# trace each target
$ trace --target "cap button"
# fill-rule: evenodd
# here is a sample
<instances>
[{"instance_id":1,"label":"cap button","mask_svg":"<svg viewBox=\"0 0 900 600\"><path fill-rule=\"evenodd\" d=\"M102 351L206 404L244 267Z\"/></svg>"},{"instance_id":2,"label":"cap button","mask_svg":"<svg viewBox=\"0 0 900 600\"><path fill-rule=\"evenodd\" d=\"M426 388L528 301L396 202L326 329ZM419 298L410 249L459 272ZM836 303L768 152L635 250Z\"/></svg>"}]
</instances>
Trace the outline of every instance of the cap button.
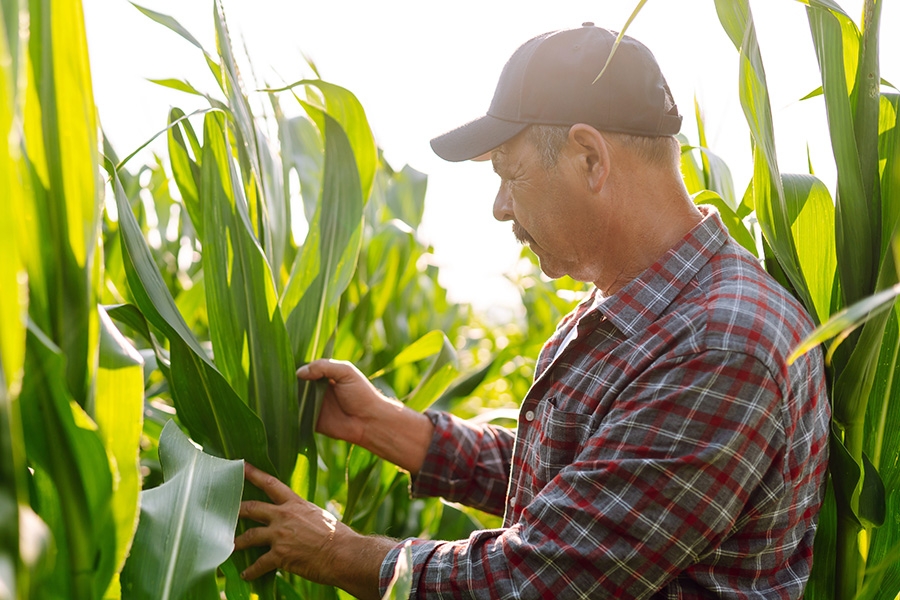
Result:
<instances>
[{"instance_id":1,"label":"cap button","mask_svg":"<svg viewBox=\"0 0 900 600\"><path fill-rule=\"evenodd\" d=\"M593 27L595 23L591 22L585 22L581 25L584 27Z\"/></svg>"}]
</instances>

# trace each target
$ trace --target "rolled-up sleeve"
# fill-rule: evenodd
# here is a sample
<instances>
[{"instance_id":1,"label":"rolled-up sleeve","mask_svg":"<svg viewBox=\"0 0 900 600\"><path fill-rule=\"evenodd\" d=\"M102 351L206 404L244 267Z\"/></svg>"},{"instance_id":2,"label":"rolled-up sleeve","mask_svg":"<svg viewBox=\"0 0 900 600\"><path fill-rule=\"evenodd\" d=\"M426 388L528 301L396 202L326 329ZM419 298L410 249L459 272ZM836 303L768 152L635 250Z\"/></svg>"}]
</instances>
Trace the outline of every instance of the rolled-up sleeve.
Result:
<instances>
[{"instance_id":1,"label":"rolled-up sleeve","mask_svg":"<svg viewBox=\"0 0 900 600\"><path fill-rule=\"evenodd\" d=\"M437 496L497 515L502 515L508 486L514 435L511 430L493 425L476 425L444 412L425 411L435 426L431 443L423 465L418 474L411 479L411 494L415 497L433 497Z\"/></svg>"}]
</instances>

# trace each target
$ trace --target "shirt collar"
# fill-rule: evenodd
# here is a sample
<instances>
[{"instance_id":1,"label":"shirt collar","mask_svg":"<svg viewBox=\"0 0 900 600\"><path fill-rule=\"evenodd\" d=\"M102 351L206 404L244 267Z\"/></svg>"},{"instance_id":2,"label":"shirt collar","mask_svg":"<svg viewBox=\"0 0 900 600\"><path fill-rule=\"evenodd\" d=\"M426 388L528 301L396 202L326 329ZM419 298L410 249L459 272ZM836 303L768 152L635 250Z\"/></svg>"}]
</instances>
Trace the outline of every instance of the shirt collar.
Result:
<instances>
[{"instance_id":1,"label":"shirt collar","mask_svg":"<svg viewBox=\"0 0 900 600\"><path fill-rule=\"evenodd\" d=\"M713 207L705 206L699 208L704 214L703 220L688 233L683 239L670 249L654 264L616 293L604 299L598 309L613 325L628 337L643 331L660 316L667 307L709 261L728 239L728 233L718 213Z\"/></svg>"}]
</instances>

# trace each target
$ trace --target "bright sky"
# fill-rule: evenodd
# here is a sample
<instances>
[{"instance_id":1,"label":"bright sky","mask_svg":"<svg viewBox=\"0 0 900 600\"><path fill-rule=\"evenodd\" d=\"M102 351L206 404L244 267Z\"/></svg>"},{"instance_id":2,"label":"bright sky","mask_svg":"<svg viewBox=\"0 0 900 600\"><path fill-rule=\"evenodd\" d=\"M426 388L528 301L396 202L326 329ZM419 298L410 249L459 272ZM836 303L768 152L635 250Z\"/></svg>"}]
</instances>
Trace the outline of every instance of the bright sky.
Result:
<instances>
[{"instance_id":1,"label":"bright sky","mask_svg":"<svg viewBox=\"0 0 900 600\"><path fill-rule=\"evenodd\" d=\"M234 44L245 43L258 80L273 86L311 76L303 55L314 60L323 78L352 90L363 104L379 145L394 168L407 164L430 175L422 233L433 244L444 284L455 298L482 307L517 305L517 292L504 276L514 270L520 249L507 224L494 222L490 209L498 181L488 163L446 163L431 153L429 139L485 113L503 65L519 44L545 31L579 26L585 20L616 30L624 24L636 0L567 0L554 2L526 0L383 1L223 0ZM199 51L167 29L149 20L124 0L84 0L96 100L107 135L123 157L165 126L168 107L200 108L203 100L145 81L166 78L187 79L200 90L215 90L215 85ZM742 194L751 174L749 136L737 97L737 54L718 22L712 0L650 0L628 31L654 51L684 117L683 133L697 142L692 98L696 95L705 114L709 146L731 166L737 193ZM799 99L821 84L803 4L789 0L751 0L772 97L781 171L805 172L807 143L817 172L832 189L833 170L821 98L800 103ZM174 17L210 50L215 48L211 0L143 0L143 5ZM882 10L881 77L900 86L900 7L888 1ZM859 0L839 2L854 18L861 11ZM162 138L151 147L162 153ZM248 86L254 78L244 72Z\"/></svg>"}]
</instances>

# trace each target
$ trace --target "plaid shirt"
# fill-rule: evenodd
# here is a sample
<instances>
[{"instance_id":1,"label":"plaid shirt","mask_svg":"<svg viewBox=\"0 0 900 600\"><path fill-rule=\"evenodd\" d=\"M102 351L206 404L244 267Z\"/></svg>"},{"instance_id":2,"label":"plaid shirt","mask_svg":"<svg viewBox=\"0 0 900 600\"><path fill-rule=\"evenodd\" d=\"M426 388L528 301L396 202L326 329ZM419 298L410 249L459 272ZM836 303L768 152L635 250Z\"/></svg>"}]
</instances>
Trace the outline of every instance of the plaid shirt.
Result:
<instances>
[{"instance_id":1,"label":"plaid shirt","mask_svg":"<svg viewBox=\"0 0 900 600\"><path fill-rule=\"evenodd\" d=\"M517 435L501 427L472 425L444 413L428 413L437 427L424 466L413 482L413 495L436 495L505 516L503 529L475 531L467 540L451 542L412 539L413 598L800 598L809 575L818 510L823 498L830 413L819 349L787 366L786 357L813 327L804 309L761 269L755 259L730 239L716 212L708 210L707 218L643 274L591 311L592 299L586 300L561 322L539 357L534 384L521 405ZM382 593L389 581L401 549L399 545L389 553L381 568ZM555 356L570 329L577 328L577 337Z\"/></svg>"}]
</instances>

